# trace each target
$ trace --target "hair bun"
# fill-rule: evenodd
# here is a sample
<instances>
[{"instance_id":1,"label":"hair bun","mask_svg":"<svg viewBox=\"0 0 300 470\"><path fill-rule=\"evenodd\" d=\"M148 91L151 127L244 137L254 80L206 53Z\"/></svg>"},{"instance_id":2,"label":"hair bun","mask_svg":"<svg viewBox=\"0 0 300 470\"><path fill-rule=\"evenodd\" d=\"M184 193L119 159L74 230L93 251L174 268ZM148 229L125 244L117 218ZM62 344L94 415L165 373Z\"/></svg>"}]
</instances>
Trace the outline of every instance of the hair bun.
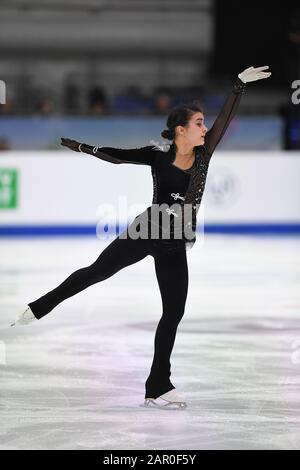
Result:
<instances>
[{"instance_id":1,"label":"hair bun","mask_svg":"<svg viewBox=\"0 0 300 470\"><path fill-rule=\"evenodd\" d=\"M166 129L162 131L161 134L162 137L168 140L172 140L172 131L168 129Z\"/></svg>"}]
</instances>

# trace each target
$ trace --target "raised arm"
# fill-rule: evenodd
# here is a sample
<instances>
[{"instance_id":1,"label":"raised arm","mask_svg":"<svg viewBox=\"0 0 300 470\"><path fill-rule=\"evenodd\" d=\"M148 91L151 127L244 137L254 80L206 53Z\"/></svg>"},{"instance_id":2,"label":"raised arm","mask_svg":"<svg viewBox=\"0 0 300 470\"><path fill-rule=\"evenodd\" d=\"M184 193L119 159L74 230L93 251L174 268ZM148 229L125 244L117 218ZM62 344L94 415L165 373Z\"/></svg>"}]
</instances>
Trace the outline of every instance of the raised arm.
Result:
<instances>
[{"instance_id":1,"label":"raised arm","mask_svg":"<svg viewBox=\"0 0 300 470\"><path fill-rule=\"evenodd\" d=\"M139 148L129 149L121 149L110 147L94 147L84 143L77 142L77 141L65 138L61 138L61 145L65 146L75 151L79 152L83 152L94 156L102 160L112 163L116 164L127 163L145 165L152 165L154 161L154 156L155 154L152 146L148 146Z\"/></svg>"},{"instance_id":2,"label":"raised arm","mask_svg":"<svg viewBox=\"0 0 300 470\"><path fill-rule=\"evenodd\" d=\"M262 72L270 67L264 66L259 68L250 67L239 74L230 94L224 104L211 129L206 133L205 140L205 146L208 158L210 158L216 147L220 141L233 118L236 115L242 95L245 91L247 82L253 81L269 77L272 72Z\"/></svg>"}]
</instances>

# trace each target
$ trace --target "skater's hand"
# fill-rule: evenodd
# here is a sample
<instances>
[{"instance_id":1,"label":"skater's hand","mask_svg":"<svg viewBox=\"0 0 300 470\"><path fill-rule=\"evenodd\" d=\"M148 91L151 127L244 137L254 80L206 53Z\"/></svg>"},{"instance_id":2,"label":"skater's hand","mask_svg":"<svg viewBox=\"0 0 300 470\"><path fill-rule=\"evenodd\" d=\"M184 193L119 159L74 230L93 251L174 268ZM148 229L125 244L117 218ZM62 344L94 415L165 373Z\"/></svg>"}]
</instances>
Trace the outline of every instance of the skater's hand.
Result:
<instances>
[{"instance_id":1,"label":"skater's hand","mask_svg":"<svg viewBox=\"0 0 300 470\"><path fill-rule=\"evenodd\" d=\"M242 71L238 76L243 83L251 82L254 81L267 78L271 75L271 72L263 72L263 70L265 70L269 69L269 66L264 66L255 68L252 66Z\"/></svg>"},{"instance_id":2,"label":"skater's hand","mask_svg":"<svg viewBox=\"0 0 300 470\"><path fill-rule=\"evenodd\" d=\"M80 151L79 148L80 142L66 138L61 138L61 145L70 148L71 150L79 152Z\"/></svg>"}]
</instances>

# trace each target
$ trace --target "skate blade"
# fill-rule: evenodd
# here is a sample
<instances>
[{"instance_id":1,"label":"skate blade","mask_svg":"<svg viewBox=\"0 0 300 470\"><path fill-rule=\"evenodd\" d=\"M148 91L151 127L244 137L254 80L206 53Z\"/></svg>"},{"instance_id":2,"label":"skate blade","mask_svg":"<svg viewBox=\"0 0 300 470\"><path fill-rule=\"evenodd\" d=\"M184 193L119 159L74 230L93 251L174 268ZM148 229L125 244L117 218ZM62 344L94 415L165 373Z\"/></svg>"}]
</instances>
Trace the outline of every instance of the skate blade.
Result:
<instances>
[{"instance_id":1,"label":"skate blade","mask_svg":"<svg viewBox=\"0 0 300 470\"><path fill-rule=\"evenodd\" d=\"M187 408L187 404L184 402L177 402L179 403L173 402L159 403L157 402L153 399L145 399L144 403L141 406L148 408L166 409L171 410L182 410Z\"/></svg>"}]
</instances>

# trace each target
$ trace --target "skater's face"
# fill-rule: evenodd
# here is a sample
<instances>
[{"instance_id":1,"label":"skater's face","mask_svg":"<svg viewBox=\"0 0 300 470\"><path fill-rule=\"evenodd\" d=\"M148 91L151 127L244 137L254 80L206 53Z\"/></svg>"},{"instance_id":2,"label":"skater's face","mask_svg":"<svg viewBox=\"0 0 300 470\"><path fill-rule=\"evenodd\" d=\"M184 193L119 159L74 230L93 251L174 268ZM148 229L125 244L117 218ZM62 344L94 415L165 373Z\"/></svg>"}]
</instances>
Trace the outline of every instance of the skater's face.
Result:
<instances>
[{"instance_id":1,"label":"skater's face","mask_svg":"<svg viewBox=\"0 0 300 470\"><path fill-rule=\"evenodd\" d=\"M192 146L204 145L205 139L205 135L207 131L207 128L204 123L204 116L202 112L195 112L191 117L188 124L185 126L178 126L178 132L180 136L184 137L184 140Z\"/></svg>"}]
</instances>

